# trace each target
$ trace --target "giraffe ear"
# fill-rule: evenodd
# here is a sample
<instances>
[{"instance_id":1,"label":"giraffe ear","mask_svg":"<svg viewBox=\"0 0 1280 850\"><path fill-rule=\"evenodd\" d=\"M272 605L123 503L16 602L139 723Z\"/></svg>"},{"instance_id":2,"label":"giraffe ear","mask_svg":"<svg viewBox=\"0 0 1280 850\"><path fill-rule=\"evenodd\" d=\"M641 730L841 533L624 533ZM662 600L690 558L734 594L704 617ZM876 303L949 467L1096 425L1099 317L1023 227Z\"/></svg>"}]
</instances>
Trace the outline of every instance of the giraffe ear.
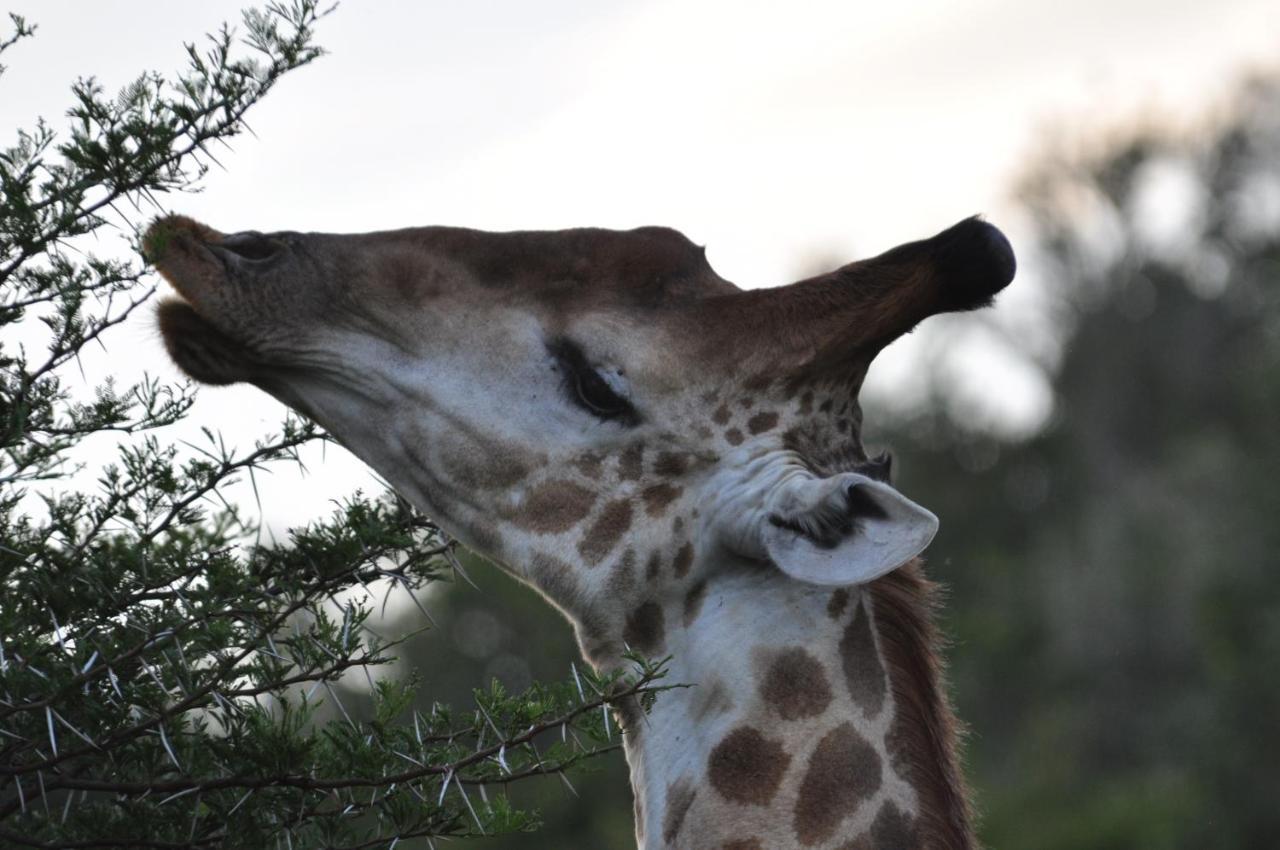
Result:
<instances>
[{"instance_id":1,"label":"giraffe ear","mask_svg":"<svg viewBox=\"0 0 1280 850\"><path fill-rule=\"evenodd\" d=\"M889 485L857 473L844 473L827 478L806 477L788 482L770 512L762 534L762 542L771 560L785 573L798 580L817 585L842 586L869 582L899 567L924 550L936 532L939 520L933 513L911 501Z\"/></svg>"}]
</instances>

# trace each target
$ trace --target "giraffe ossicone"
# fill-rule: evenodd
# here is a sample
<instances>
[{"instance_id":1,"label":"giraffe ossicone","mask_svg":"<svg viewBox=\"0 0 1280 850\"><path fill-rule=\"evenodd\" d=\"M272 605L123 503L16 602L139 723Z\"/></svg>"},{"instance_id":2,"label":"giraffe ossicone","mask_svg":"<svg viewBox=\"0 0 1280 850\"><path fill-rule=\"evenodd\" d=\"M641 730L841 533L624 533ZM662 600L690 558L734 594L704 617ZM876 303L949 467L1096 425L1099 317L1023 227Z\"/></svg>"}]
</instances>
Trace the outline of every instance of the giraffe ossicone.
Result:
<instances>
[{"instance_id":1,"label":"giraffe ossicone","mask_svg":"<svg viewBox=\"0 0 1280 850\"><path fill-rule=\"evenodd\" d=\"M441 226L352 235L243 232L227 235L180 216L156 221L144 242L149 256L178 293L158 310L165 345L182 370L206 384L251 383L315 419L446 530L536 588L567 615L589 662L602 668L618 665L627 649L671 657L670 678L694 687L662 693L644 723L625 717L640 847L708 850L968 848L973 839L932 619L934 597L917 559L937 528L937 518L889 484L887 458L868 458L862 445L858 390L875 354L931 314L982 307L1015 276L1013 251L999 230L977 218L821 276L768 290L742 291L713 272L701 248L665 228L494 233Z\"/></svg>"}]
</instances>

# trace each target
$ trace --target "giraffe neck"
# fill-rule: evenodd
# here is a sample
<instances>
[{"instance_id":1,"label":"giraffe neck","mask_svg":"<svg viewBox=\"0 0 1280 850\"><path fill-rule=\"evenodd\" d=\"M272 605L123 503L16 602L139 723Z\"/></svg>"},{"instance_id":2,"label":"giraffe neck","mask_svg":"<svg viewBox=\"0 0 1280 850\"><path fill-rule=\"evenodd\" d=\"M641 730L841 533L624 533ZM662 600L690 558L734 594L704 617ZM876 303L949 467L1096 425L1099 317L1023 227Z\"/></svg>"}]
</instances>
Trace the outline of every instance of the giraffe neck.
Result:
<instances>
[{"instance_id":1,"label":"giraffe neck","mask_svg":"<svg viewBox=\"0 0 1280 850\"><path fill-rule=\"evenodd\" d=\"M633 720L626 740L636 799L638 840L641 848L697 848L701 850L765 850L795 847L822 850L883 850L912 847L959 849L973 847L966 799L956 764L954 719L944 696L931 621L931 587L914 562L865 588L833 590L804 586L765 570L714 573L701 594L686 600L677 620L685 628L669 630L670 681L693 685L662 694L647 718Z\"/></svg>"}]
</instances>

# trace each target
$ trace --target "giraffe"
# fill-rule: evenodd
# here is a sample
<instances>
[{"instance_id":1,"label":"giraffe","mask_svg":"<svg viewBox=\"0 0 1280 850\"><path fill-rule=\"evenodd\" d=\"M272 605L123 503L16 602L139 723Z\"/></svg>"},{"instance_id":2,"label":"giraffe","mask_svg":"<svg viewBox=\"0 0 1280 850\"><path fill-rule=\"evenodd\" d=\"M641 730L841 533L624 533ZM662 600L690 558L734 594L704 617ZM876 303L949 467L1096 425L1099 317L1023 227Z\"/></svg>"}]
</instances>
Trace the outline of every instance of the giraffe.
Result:
<instances>
[{"instance_id":1,"label":"giraffe","mask_svg":"<svg viewBox=\"0 0 1280 850\"><path fill-rule=\"evenodd\" d=\"M932 615L937 598L918 558L934 534L938 519L889 484L890 459L866 455L858 392L874 355L929 315L984 306L1014 277L1015 257L1004 234L980 218L967 219L934 236L790 285L744 292L712 271L702 248L668 228L494 233L438 226L353 235L223 232L174 215L150 227L143 248L177 293L157 310L170 357L193 379L213 385L247 381L316 420L448 532L538 590L569 618L585 659L600 669L616 668L628 650L670 658L670 680L692 686L663 693L647 715L631 704L618 707L634 794L637 846L705 850L971 848L975 842Z\"/></svg>"}]
</instances>

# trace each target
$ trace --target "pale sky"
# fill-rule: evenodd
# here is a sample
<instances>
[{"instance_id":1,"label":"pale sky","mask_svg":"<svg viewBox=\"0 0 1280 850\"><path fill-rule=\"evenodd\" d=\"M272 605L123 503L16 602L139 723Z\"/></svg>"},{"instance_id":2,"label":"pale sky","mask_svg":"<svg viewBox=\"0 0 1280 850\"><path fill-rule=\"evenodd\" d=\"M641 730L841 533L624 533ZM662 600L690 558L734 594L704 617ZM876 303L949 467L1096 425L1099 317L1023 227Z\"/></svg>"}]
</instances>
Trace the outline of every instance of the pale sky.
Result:
<instances>
[{"instance_id":1,"label":"pale sky","mask_svg":"<svg viewBox=\"0 0 1280 850\"><path fill-rule=\"evenodd\" d=\"M747 288L791 281L817 257L843 262L931 234L968 215L982 211L1018 244L1022 225L1007 195L1012 180L1051 134L1111 125L1153 112L1185 120L1222 95L1243 69L1275 61L1280 40L1280 7L1272 0L1012 0L775 3L677 0L438 3L346 0L317 30L330 55L291 75L249 115L254 132L222 155L202 194L169 199L172 208L223 229L358 231L426 224L454 224L496 229L669 224L704 245L719 274ZM93 73L112 91L144 70L173 71L184 63L182 43L237 17L241 2L19 0L8 5L41 26L36 37L6 53L0 96L4 144L40 114L60 128L72 78ZM1047 332L1034 272L1025 265L990 322L970 317L948 371L976 418L1014 430L1031 428L1049 409L1044 383L1008 346L1036 349ZM242 443L281 417L279 405L252 389L204 390L194 417ZM281 481L287 502L270 510L274 523L303 521L362 475L358 465L332 448L304 487ZM172 377L156 333L143 323L108 340L112 357L88 369L130 377L146 368ZM914 335L882 358L868 391L886 397L912 388L913 349L928 343L928 332Z\"/></svg>"}]
</instances>

